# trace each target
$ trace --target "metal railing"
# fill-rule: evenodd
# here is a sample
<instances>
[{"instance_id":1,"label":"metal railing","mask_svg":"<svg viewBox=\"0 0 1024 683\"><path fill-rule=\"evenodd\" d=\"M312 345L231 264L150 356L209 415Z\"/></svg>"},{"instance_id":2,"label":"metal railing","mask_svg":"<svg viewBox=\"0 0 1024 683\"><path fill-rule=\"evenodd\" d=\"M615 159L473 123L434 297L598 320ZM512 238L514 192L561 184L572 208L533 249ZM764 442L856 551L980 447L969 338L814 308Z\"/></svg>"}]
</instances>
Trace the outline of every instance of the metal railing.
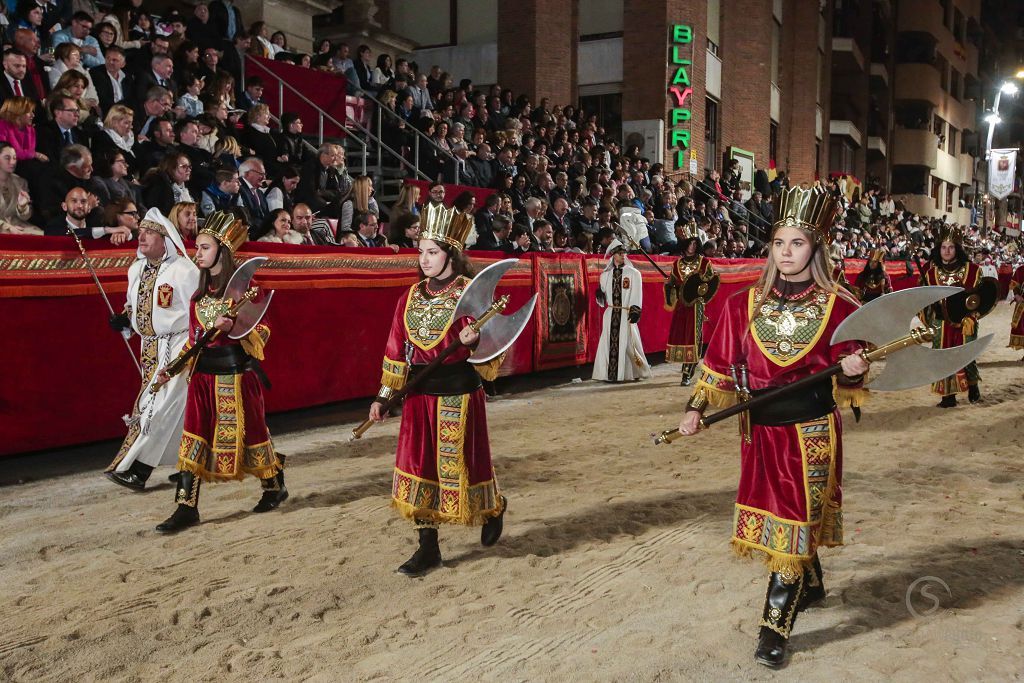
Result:
<instances>
[{"instance_id":1,"label":"metal railing","mask_svg":"<svg viewBox=\"0 0 1024 683\"><path fill-rule=\"evenodd\" d=\"M365 97L375 103L378 111L377 122L377 138L381 137L384 114L392 117L401 122L406 123L407 127L412 129L416 136L423 139L428 144L435 148L442 155L452 161L455 171L454 184L459 184L459 165L455 156L442 148L410 122L407 121L368 92L358 89L361 97ZM419 169L419 152L420 146L418 142L414 146L414 159L413 163L417 170ZM380 163L380 156L378 151L378 163Z\"/></svg>"}]
</instances>

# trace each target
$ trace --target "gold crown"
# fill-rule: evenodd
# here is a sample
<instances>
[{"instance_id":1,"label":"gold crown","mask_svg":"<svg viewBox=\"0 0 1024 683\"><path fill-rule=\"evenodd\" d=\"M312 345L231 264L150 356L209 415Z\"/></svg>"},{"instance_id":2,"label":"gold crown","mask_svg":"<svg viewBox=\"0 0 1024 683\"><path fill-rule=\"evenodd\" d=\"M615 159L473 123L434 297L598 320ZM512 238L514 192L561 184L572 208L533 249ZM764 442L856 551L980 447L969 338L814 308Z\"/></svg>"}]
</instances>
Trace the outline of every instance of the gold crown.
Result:
<instances>
[{"instance_id":1,"label":"gold crown","mask_svg":"<svg viewBox=\"0 0 1024 683\"><path fill-rule=\"evenodd\" d=\"M206 234L213 237L230 250L232 254L236 253L241 246L249 239L248 228L244 222L233 214L225 211L216 211L209 216L199 234Z\"/></svg>"},{"instance_id":2,"label":"gold crown","mask_svg":"<svg viewBox=\"0 0 1024 683\"><path fill-rule=\"evenodd\" d=\"M777 218L773 225L773 232L781 227L797 227L812 231L818 244L826 246L831 242L831 234L838 208L832 196L825 190L820 188L804 189L793 187L777 195Z\"/></svg>"},{"instance_id":3,"label":"gold crown","mask_svg":"<svg viewBox=\"0 0 1024 683\"><path fill-rule=\"evenodd\" d=\"M870 264L877 263L883 261L885 250L882 248L875 248L871 253L869 259Z\"/></svg>"},{"instance_id":4,"label":"gold crown","mask_svg":"<svg viewBox=\"0 0 1024 683\"><path fill-rule=\"evenodd\" d=\"M421 228L420 239L428 239L437 242L444 242L461 251L465 249L465 241L474 227L474 220L472 215L458 211L453 207L446 207L442 204L435 204L429 203L423 208L420 218Z\"/></svg>"},{"instance_id":5,"label":"gold crown","mask_svg":"<svg viewBox=\"0 0 1024 683\"><path fill-rule=\"evenodd\" d=\"M684 240L699 238L698 226L697 226L696 222L692 220L682 226L682 235Z\"/></svg>"},{"instance_id":6,"label":"gold crown","mask_svg":"<svg viewBox=\"0 0 1024 683\"><path fill-rule=\"evenodd\" d=\"M957 245L963 245L965 236L963 230L960 226L952 224L945 224L940 231L938 242L941 246L941 242L950 241Z\"/></svg>"}]
</instances>

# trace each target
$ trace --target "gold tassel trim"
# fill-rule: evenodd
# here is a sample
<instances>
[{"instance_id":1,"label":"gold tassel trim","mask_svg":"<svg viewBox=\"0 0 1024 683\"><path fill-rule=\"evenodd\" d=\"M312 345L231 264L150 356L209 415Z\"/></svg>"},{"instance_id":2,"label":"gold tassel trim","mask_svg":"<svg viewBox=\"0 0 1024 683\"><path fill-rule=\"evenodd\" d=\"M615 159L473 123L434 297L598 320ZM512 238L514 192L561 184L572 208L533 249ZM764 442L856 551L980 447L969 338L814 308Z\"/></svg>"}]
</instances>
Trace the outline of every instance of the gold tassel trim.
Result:
<instances>
[{"instance_id":1,"label":"gold tassel trim","mask_svg":"<svg viewBox=\"0 0 1024 683\"><path fill-rule=\"evenodd\" d=\"M493 381L498 377L501 366L507 354L503 353L496 358L485 363L477 364L472 364L474 368L481 378L486 381Z\"/></svg>"},{"instance_id":2,"label":"gold tassel trim","mask_svg":"<svg viewBox=\"0 0 1024 683\"><path fill-rule=\"evenodd\" d=\"M813 565L813 556L804 557L777 553L763 547L734 537L730 542L735 555L744 558L752 558L755 551L763 554L765 564L770 572L801 574L806 569L810 569Z\"/></svg>"},{"instance_id":3,"label":"gold tassel trim","mask_svg":"<svg viewBox=\"0 0 1024 683\"><path fill-rule=\"evenodd\" d=\"M703 392L704 396L709 404L718 408L725 408L733 406L737 403L737 398L734 391L726 391L715 387L701 379L695 385L693 394L696 395L700 392Z\"/></svg>"},{"instance_id":4,"label":"gold tassel trim","mask_svg":"<svg viewBox=\"0 0 1024 683\"><path fill-rule=\"evenodd\" d=\"M402 361L395 360L385 357L382 366L382 374L381 385L396 391L402 389L405 385L408 372L408 364Z\"/></svg>"},{"instance_id":5,"label":"gold tassel trim","mask_svg":"<svg viewBox=\"0 0 1024 683\"><path fill-rule=\"evenodd\" d=\"M264 350L270 335L270 331L267 326L260 324L250 331L246 337L240 340L243 350L250 356L257 360L262 361L266 358Z\"/></svg>"},{"instance_id":6,"label":"gold tassel trim","mask_svg":"<svg viewBox=\"0 0 1024 683\"><path fill-rule=\"evenodd\" d=\"M868 400L871 392L867 389L862 387L849 387L834 382L833 392L835 401L840 408L847 407L854 407L859 408L864 406Z\"/></svg>"},{"instance_id":7,"label":"gold tassel trim","mask_svg":"<svg viewBox=\"0 0 1024 683\"><path fill-rule=\"evenodd\" d=\"M481 526L488 520L499 515L501 511L501 505L499 496L496 508L457 515L449 515L432 508L418 508L411 504L393 499L390 504L403 518L413 521L419 520L437 523L454 524L464 526Z\"/></svg>"}]
</instances>

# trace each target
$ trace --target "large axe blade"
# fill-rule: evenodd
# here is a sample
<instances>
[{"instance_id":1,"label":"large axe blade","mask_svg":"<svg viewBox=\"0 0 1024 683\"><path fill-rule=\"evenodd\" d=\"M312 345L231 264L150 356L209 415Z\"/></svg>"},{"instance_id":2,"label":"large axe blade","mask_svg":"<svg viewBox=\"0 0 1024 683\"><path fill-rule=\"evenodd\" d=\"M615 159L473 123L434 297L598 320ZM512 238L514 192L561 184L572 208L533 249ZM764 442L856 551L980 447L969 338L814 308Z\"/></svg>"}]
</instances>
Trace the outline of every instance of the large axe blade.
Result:
<instances>
[{"instance_id":1,"label":"large axe blade","mask_svg":"<svg viewBox=\"0 0 1024 683\"><path fill-rule=\"evenodd\" d=\"M507 315L496 315L480 329L480 339L469 359L470 363L478 364L486 362L498 356L509 348L517 339L531 319L538 295L534 294L527 303L514 313ZM497 285L507 271L519 261L516 259L505 259L494 263L481 270L471 281L462 294L455 310L454 319L467 316L479 319L494 303L494 295Z\"/></svg>"},{"instance_id":2,"label":"large axe blade","mask_svg":"<svg viewBox=\"0 0 1024 683\"><path fill-rule=\"evenodd\" d=\"M938 286L926 286L905 289L882 296L864 305L844 320L836 329L831 340L832 345L847 341L858 340L881 346L909 331L912 318L928 306L961 291L960 287ZM995 336L991 334L960 346L944 349L934 349L922 346L911 346L887 358L884 371L869 383L870 388L883 391L896 391L925 385L952 375L980 356Z\"/></svg>"},{"instance_id":3,"label":"large axe blade","mask_svg":"<svg viewBox=\"0 0 1024 683\"><path fill-rule=\"evenodd\" d=\"M238 309L234 327L229 337L233 339L243 339L262 320L274 295L274 290L263 291L263 297L258 303L251 301L246 305ZM250 258L240 265L232 275L225 289L225 299L229 299L235 303L240 302L248 290L255 271L269 259L264 256L256 256Z\"/></svg>"}]
</instances>

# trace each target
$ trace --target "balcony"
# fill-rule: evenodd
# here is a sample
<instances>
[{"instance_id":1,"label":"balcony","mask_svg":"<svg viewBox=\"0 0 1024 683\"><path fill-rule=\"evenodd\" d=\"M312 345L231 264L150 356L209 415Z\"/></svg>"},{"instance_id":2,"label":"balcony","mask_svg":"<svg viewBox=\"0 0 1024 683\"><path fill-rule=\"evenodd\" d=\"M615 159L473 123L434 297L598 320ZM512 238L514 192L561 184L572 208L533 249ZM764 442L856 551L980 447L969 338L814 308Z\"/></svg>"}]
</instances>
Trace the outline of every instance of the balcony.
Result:
<instances>
[{"instance_id":1,"label":"balcony","mask_svg":"<svg viewBox=\"0 0 1024 683\"><path fill-rule=\"evenodd\" d=\"M856 41L852 38L832 37L832 50L833 68L840 72L863 71L865 67L865 59L861 50Z\"/></svg>"},{"instance_id":2,"label":"balcony","mask_svg":"<svg viewBox=\"0 0 1024 683\"><path fill-rule=\"evenodd\" d=\"M846 120L840 120L832 119L830 122L830 136L845 136L854 142L857 147L861 147L863 138L861 132L852 121Z\"/></svg>"},{"instance_id":3,"label":"balcony","mask_svg":"<svg viewBox=\"0 0 1024 683\"><path fill-rule=\"evenodd\" d=\"M911 101L924 102L936 107L941 107L945 100L945 94L941 88L939 71L930 64L909 63L896 65L895 73L895 100L900 101Z\"/></svg>"},{"instance_id":4,"label":"balcony","mask_svg":"<svg viewBox=\"0 0 1024 683\"><path fill-rule=\"evenodd\" d=\"M873 81L877 79L887 86L889 83L889 72L886 64L878 62L872 62L870 66L870 75Z\"/></svg>"},{"instance_id":5,"label":"balcony","mask_svg":"<svg viewBox=\"0 0 1024 683\"><path fill-rule=\"evenodd\" d=\"M973 183L974 179L974 171L975 159L971 155L964 153L956 155L959 166L959 176L960 174L959 184L963 185Z\"/></svg>"},{"instance_id":6,"label":"balcony","mask_svg":"<svg viewBox=\"0 0 1024 683\"><path fill-rule=\"evenodd\" d=\"M898 128L893 131L892 141L894 148L891 158L894 166L901 165L920 166L935 168L937 163L938 139L935 134L927 130Z\"/></svg>"},{"instance_id":7,"label":"balcony","mask_svg":"<svg viewBox=\"0 0 1024 683\"><path fill-rule=\"evenodd\" d=\"M884 138L873 136L868 136L868 150L876 153L883 158L887 155L887 148Z\"/></svg>"},{"instance_id":8,"label":"balcony","mask_svg":"<svg viewBox=\"0 0 1024 683\"><path fill-rule=\"evenodd\" d=\"M897 20L897 32L922 32L937 37L949 35L948 29L943 25L941 7L937 0L902 0L898 3Z\"/></svg>"}]
</instances>

